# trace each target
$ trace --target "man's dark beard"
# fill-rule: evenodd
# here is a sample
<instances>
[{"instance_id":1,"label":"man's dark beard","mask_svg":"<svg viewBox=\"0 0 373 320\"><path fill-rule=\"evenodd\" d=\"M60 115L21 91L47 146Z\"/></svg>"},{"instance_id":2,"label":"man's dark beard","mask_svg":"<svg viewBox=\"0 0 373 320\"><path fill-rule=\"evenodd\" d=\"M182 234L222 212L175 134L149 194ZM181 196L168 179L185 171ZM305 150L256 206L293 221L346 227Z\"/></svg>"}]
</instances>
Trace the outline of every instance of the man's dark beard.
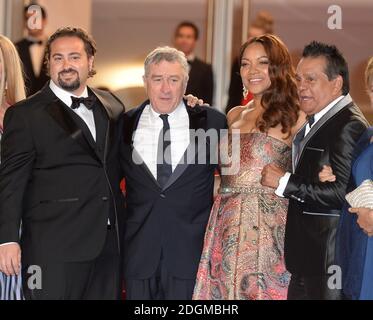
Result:
<instances>
[{"instance_id":1,"label":"man's dark beard","mask_svg":"<svg viewBox=\"0 0 373 320\"><path fill-rule=\"evenodd\" d=\"M80 86L81 85L79 75L76 71L72 69L67 69L69 70L64 70L59 73L58 76L58 83L62 89L66 90L71 92L77 90ZM77 79L71 83L67 83L62 80L61 78L61 74L67 73L71 73L73 72L77 74Z\"/></svg>"}]
</instances>

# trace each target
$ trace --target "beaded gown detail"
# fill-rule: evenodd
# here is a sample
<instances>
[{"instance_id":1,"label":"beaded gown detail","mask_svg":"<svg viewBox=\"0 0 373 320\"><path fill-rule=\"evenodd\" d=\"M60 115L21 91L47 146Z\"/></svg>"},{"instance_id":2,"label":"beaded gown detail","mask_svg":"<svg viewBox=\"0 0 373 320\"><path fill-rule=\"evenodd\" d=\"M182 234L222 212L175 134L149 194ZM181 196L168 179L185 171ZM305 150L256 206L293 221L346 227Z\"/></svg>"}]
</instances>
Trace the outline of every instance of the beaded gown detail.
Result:
<instances>
[{"instance_id":1,"label":"beaded gown detail","mask_svg":"<svg viewBox=\"0 0 373 320\"><path fill-rule=\"evenodd\" d=\"M206 231L203 251L200 262L193 298L200 300L275 300L286 299L290 275L286 270L284 260L284 237L288 200L275 195L273 189L264 187L260 184L261 172L264 166L270 163L275 163L288 172L291 167L291 148L282 141L262 133L245 133L239 135L240 147L239 168L237 173L233 175L222 175L221 186L213 206ZM230 137L227 144L228 153L232 152L232 139Z\"/></svg>"}]
</instances>

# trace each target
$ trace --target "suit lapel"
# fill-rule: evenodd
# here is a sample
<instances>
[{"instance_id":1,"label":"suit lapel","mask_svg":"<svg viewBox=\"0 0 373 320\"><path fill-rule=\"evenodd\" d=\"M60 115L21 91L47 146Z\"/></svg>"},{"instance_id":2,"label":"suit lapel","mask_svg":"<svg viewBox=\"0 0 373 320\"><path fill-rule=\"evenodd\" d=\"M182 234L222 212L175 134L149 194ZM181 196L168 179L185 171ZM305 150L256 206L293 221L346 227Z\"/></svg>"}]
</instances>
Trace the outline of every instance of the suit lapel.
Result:
<instances>
[{"instance_id":1,"label":"suit lapel","mask_svg":"<svg viewBox=\"0 0 373 320\"><path fill-rule=\"evenodd\" d=\"M140 106L136 109L132 115L128 117L128 120L124 128L124 142L129 145L133 146L133 142L135 130L136 130L142 113L145 107L150 103L148 99Z\"/></svg>"},{"instance_id":2,"label":"suit lapel","mask_svg":"<svg viewBox=\"0 0 373 320\"><path fill-rule=\"evenodd\" d=\"M334 106L320 119L319 119L300 143L299 146L299 155L297 163L294 163L294 172L298 165L303 154L304 150L308 143L312 138L324 124L332 118L343 109L352 103L352 99L350 95L348 94L342 99Z\"/></svg>"},{"instance_id":3,"label":"suit lapel","mask_svg":"<svg viewBox=\"0 0 373 320\"><path fill-rule=\"evenodd\" d=\"M47 99L47 106L46 111L66 133L69 136L79 144L89 154L101 162L102 162L101 156L97 152L95 142L89 129L83 119L82 119L73 111L59 99L57 98L49 87L48 82L42 90Z\"/></svg>"},{"instance_id":4,"label":"suit lapel","mask_svg":"<svg viewBox=\"0 0 373 320\"><path fill-rule=\"evenodd\" d=\"M110 120L115 120L122 114L124 110L124 106L118 101L116 99L113 95L109 94L108 99L103 96L100 92L100 91L93 88L89 88L90 91L96 96L103 106Z\"/></svg>"},{"instance_id":5,"label":"suit lapel","mask_svg":"<svg viewBox=\"0 0 373 320\"><path fill-rule=\"evenodd\" d=\"M94 119L96 131L96 146L95 150L104 161L104 156L105 145L109 143L109 139L107 142L106 136L107 138L108 121L106 113L98 104L93 110Z\"/></svg>"},{"instance_id":6,"label":"suit lapel","mask_svg":"<svg viewBox=\"0 0 373 320\"><path fill-rule=\"evenodd\" d=\"M92 148L92 143L84 132L84 127L76 123L78 119L74 119L74 115L73 115L69 112L68 108L62 101L56 98L50 102L46 109L49 114L56 122L66 133L69 136L79 144L89 154L93 157L101 162L101 159L97 155L93 147ZM93 140L91 134L89 133L91 141ZM76 117L80 116L75 115Z\"/></svg>"},{"instance_id":7,"label":"suit lapel","mask_svg":"<svg viewBox=\"0 0 373 320\"><path fill-rule=\"evenodd\" d=\"M206 131L207 125L207 111L198 107L192 108L185 106L189 116L190 142L179 164L177 165L170 178L165 185L163 189L164 190L168 188L179 179L182 174L183 174L190 164L194 164L197 158L198 154L198 147L206 147L199 144L195 132L199 129ZM186 105L185 100L184 103ZM171 146L172 149L172 143Z\"/></svg>"},{"instance_id":8,"label":"suit lapel","mask_svg":"<svg viewBox=\"0 0 373 320\"><path fill-rule=\"evenodd\" d=\"M89 88L90 94L94 94L97 98L96 104L93 110L94 119L96 131L96 143L95 149L98 154L103 160L106 155L104 151L110 148L111 145L114 138L113 135L113 125L110 125L109 115L107 109L108 104L104 98L97 92L90 89Z\"/></svg>"},{"instance_id":9,"label":"suit lapel","mask_svg":"<svg viewBox=\"0 0 373 320\"><path fill-rule=\"evenodd\" d=\"M293 173L295 170L297 161L300 157L300 148L301 140L304 136L304 133L306 129L307 123L307 121L299 130L295 135L293 140L292 143L292 165ZM299 155L297 160L297 154L298 155Z\"/></svg>"},{"instance_id":10,"label":"suit lapel","mask_svg":"<svg viewBox=\"0 0 373 320\"><path fill-rule=\"evenodd\" d=\"M25 55L26 61L24 62L28 67L33 76L34 79L36 79L36 75L35 74L33 65L31 55L31 43L29 41L25 40L25 52L28 52Z\"/></svg>"}]
</instances>

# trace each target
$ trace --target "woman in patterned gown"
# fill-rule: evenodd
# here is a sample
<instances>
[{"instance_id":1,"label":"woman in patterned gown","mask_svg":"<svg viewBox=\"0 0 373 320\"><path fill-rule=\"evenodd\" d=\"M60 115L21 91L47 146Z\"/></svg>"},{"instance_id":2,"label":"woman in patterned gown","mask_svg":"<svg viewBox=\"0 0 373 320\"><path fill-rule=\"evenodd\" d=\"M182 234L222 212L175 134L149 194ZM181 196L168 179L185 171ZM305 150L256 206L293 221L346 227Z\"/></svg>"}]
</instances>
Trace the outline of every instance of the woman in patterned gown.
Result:
<instances>
[{"instance_id":1,"label":"woman in patterned gown","mask_svg":"<svg viewBox=\"0 0 373 320\"><path fill-rule=\"evenodd\" d=\"M21 63L16 49L10 40L4 36L0 35L0 142L3 129L3 120L5 112L8 107L25 98L25 90ZM22 286L21 276L8 276L0 272L0 300L19 300L23 299L21 284ZM0 221L0 226L1 228L2 221Z\"/></svg>"},{"instance_id":2,"label":"woman in patterned gown","mask_svg":"<svg viewBox=\"0 0 373 320\"><path fill-rule=\"evenodd\" d=\"M271 189L261 186L260 182L262 169L266 164L276 163L286 170L290 170L291 160L291 141L298 128L304 123L305 117L299 110L294 71L289 53L286 47L278 37L271 35L264 35L251 39L242 46L240 57L241 64L240 71L244 86L244 91L249 90L255 98L245 106L239 106L231 110L228 114L230 133L226 143L221 145L221 149L228 149L228 154L234 151L235 144L230 143L237 133L240 144L239 170L233 175L222 175L220 188L212 209L205 236L203 252L201 258L193 298L205 300L237 299L286 299L290 276L285 267L283 249L287 207L287 200L277 197ZM225 166L220 163L222 172Z\"/></svg>"}]
</instances>

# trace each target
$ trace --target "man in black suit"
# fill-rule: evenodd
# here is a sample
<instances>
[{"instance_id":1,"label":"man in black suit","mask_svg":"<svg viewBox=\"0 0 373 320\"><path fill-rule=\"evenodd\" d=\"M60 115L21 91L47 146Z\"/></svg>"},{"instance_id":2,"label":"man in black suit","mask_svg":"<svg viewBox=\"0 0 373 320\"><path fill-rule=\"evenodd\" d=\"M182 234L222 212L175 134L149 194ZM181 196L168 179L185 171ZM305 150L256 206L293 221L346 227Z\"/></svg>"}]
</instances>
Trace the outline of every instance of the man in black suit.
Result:
<instances>
[{"instance_id":1,"label":"man in black suit","mask_svg":"<svg viewBox=\"0 0 373 320\"><path fill-rule=\"evenodd\" d=\"M191 94L201 99L206 103L211 105L212 104L214 84L212 66L195 57L194 51L199 37L199 31L196 25L191 22L186 21L179 24L175 30L174 41L174 47L185 53L190 67L188 84L186 90L186 94Z\"/></svg>"},{"instance_id":2,"label":"man in black suit","mask_svg":"<svg viewBox=\"0 0 373 320\"><path fill-rule=\"evenodd\" d=\"M111 93L86 87L87 79L95 74L93 67L96 48L94 41L84 30L77 28L63 28L56 31L49 39L47 45L47 63L51 80L40 92L8 109L5 115L0 178L0 270L8 275L18 273L22 262L23 289L26 299L119 299L119 228L121 216L116 214L125 207L119 187L121 174L119 170L118 154L119 134L117 119L124 111L124 106ZM20 222L22 222L22 233L19 237Z\"/></svg>"},{"instance_id":3,"label":"man in black suit","mask_svg":"<svg viewBox=\"0 0 373 320\"><path fill-rule=\"evenodd\" d=\"M263 169L262 184L277 189L276 194L290 198L285 235L285 254L286 266L292 275L288 293L288 299L341 299L341 275L335 263L335 240L338 223L350 175L353 151L357 141L368 125L362 113L352 100L349 94L348 64L336 47L314 41L305 47L302 58L297 68L296 76L301 109L308 115L308 121L295 136L293 143L293 173L285 173L279 168L271 164ZM337 181L324 183L320 182L318 174L324 165L331 165Z\"/></svg>"},{"instance_id":4,"label":"man in black suit","mask_svg":"<svg viewBox=\"0 0 373 320\"><path fill-rule=\"evenodd\" d=\"M46 11L42 6L31 4L26 6L24 10L25 27L27 31L27 36L15 44L24 67L26 91L28 97L41 89L49 79L47 75L47 70L43 62L44 61L45 49L47 38L44 31L47 23L47 15Z\"/></svg>"},{"instance_id":5,"label":"man in black suit","mask_svg":"<svg viewBox=\"0 0 373 320\"><path fill-rule=\"evenodd\" d=\"M124 258L124 271L126 286L126 298L131 299L191 299L203 244L203 239L213 200L214 171L217 165L215 154L218 140L206 136L207 129L215 138L220 134L220 130L226 128L226 119L224 115L210 107L187 107L182 99L187 85L188 77L188 65L183 53L173 48L163 47L152 51L145 60L145 68L144 83L149 99L137 108L126 113L124 117L124 139L121 148L121 161L126 177L126 190L127 216L125 221L123 246Z\"/></svg>"}]
</instances>

